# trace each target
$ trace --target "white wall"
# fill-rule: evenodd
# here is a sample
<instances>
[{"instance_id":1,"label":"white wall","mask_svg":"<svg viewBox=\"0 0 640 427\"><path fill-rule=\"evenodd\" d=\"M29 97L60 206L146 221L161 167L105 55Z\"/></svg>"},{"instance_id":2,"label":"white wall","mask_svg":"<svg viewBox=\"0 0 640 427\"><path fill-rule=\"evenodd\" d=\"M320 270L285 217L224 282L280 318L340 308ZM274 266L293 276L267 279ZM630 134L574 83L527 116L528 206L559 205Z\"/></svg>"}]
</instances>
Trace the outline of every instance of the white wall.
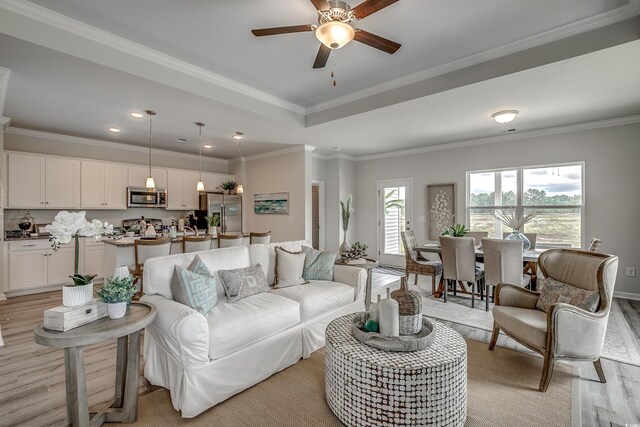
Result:
<instances>
[{"instance_id":1,"label":"white wall","mask_svg":"<svg viewBox=\"0 0 640 427\"><path fill-rule=\"evenodd\" d=\"M426 241L426 223L417 221L418 217L427 215L426 200L426 184L455 182L457 186L456 207L456 222L465 223L465 171L576 161L585 161L585 240L598 236L603 239L602 251L618 255L621 261L616 287L617 293L632 293L640 296L640 277L625 277L625 267L636 267L640 272L640 236L638 232L640 219L640 124L627 125L566 133L511 141L435 151L373 160L359 161L356 169L357 189L353 194L356 199L357 239L370 246L370 253L377 253L376 230L376 180L412 177L414 182L413 195L414 230L419 242Z\"/></svg>"},{"instance_id":2,"label":"white wall","mask_svg":"<svg viewBox=\"0 0 640 427\"><path fill-rule=\"evenodd\" d=\"M311 183L306 184L310 177L305 171L306 157L304 146L300 146L296 151L289 150L285 153L251 158L247 158L245 162L246 167L243 199L245 204L246 232L261 232L272 231L271 242L306 239L306 217L307 191L310 199ZM289 215L262 214L256 215L253 211L253 198L255 193L273 193L277 192L289 192Z\"/></svg>"},{"instance_id":3,"label":"white wall","mask_svg":"<svg viewBox=\"0 0 640 427\"><path fill-rule=\"evenodd\" d=\"M73 142L74 138L70 138L68 141L55 138L14 134L7 131L4 136L4 149L9 150L92 159L146 165L148 164L148 151L135 146L133 150L121 144L107 142L103 145ZM199 163L198 156L179 153L172 154L165 151L152 150L152 166L194 170L199 170ZM211 158L203 155L202 162L202 171L228 173L228 165L226 160Z\"/></svg>"},{"instance_id":4,"label":"white wall","mask_svg":"<svg viewBox=\"0 0 640 427\"><path fill-rule=\"evenodd\" d=\"M6 184L3 179L4 175L4 161L0 161L0 241L4 241L4 210L6 190ZM0 300L6 299L4 292L8 289L8 284L4 282L5 257L7 256L5 253L5 244L0 242ZM4 133L2 130L3 125L0 122L0 153L3 153L4 139ZM0 110L4 105L4 98L0 102ZM5 118L1 117L1 120ZM0 336L1 338L1 331Z\"/></svg>"}]
</instances>

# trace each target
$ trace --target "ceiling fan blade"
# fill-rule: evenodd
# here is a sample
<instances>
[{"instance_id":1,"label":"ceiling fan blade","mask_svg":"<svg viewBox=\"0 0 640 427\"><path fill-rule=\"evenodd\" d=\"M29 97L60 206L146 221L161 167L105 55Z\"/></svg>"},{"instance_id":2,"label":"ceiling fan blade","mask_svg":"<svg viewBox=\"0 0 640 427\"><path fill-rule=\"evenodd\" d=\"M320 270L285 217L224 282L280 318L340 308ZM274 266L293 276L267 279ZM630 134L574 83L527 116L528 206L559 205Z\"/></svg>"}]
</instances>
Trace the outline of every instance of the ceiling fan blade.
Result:
<instances>
[{"instance_id":1,"label":"ceiling fan blade","mask_svg":"<svg viewBox=\"0 0 640 427\"><path fill-rule=\"evenodd\" d=\"M250 30L254 35L258 37L291 33L313 31L315 26L309 25L297 25L295 26L277 27L260 29L256 29Z\"/></svg>"},{"instance_id":2,"label":"ceiling fan blade","mask_svg":"<svg viewBox=\"0 0 640 427\"><path fill-rule=\"evenodd\" d=\"M317 10L321 11L330 9L331 8L329 4L326 0L310 0L311 2Z\"/></svg>"},{"instance_id":3,"label":"ceiling fan blade","mask_svg":"<svg viewBox=\"0 0 640 427\"><path fill-rule=\"evenodd\" d=\"M352 9L354 14L358 20L360 20L398 1L399 0L366 0Z\"/></svg>"},{"instance_id":4,"label":"ceiling fan blade","mask_svg":"<svg viewBox=\"0 0 640 427\"><path fill-rule=\"evenodd\" d=\"M314 63L312 68L321 68L325 67L331 52L331 49L320 43L320 47Z\"/></svg>"},{"instance_id":5,"label":"ceiling fan blade","mask_svg":"<svg viewBox=\"0 0 640 427\"><path fill-rule=\"evenodd\" d=\"M354 39L357 41L370 46L376 48L385 52L391 54L395 53L401 46L401 44L395 42L376 35L363 30L358 30L355 34Z\"/></svg>"}]
</instances>

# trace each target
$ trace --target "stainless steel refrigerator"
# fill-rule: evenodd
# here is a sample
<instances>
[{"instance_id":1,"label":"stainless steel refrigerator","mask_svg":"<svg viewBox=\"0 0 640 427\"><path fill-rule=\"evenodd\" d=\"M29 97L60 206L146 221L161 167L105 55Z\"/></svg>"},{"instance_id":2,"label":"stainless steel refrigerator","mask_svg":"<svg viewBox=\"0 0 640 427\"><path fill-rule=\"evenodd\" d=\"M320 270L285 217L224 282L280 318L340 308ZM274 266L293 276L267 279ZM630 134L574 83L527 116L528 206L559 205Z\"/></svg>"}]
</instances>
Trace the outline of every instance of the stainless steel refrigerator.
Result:
<instances>
[{"instance_id":1,"label":"stainless steel refrigerator","mask_svg":"<svg viewBox=\"0 0 640 427\"><path fill-rule=\"evenodd\" d=\"M220 217L220 228L221 232L227 234L242 233L242 200L240 195L225 195L217 193L200 193L200 216L213 214Z\"/></svg>"}]
</instances>

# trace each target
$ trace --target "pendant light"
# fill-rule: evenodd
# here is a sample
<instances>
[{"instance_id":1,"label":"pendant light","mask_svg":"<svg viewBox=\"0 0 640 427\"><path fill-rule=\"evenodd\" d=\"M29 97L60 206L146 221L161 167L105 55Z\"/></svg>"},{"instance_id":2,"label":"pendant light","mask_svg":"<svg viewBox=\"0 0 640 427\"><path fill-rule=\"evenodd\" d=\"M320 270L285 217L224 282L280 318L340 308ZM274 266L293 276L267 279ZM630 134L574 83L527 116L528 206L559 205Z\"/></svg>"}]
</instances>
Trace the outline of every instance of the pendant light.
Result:
<instances>
[{"instance_id":1,"label":"pendant light","mask_svg":"<svg viewBox=\"0 0 640 427\"><path fill-rule=\"evenodd\" d=\"M146 180L145 188L150 189L155 189L155 183L151 173L151 157L152 135L152 118L157 112L150 110L145 110L146 113L149 117L149 172L148 177Z\"/></svg>"},{"instance_id":2,"label":"pendant light","mask_svg":"<svg viewBox=\"0 0 640 427\"><path fill-rule=\"evenodd\" d=\"M238 131L233 136L234 139L238 141L238 145L240 157L242 157L241 152L241 141L244 135L243 133ZM236 187L236 194L240 195L244 193L243 185L239 182Z\"/></svg>"},{"instance_id":3,"label":"pendant light","mask_svg":"<svg viewBox=\"0 0 640 427\"><path fill-rule=\"evenodd\" d=\"M204 182L203 184L202 177L202 128L206 124L202 122L197 122L195 123L199 128L199 180L198 180L196 189L199 193L205 191Z\"/></svg>"}]
</instances>

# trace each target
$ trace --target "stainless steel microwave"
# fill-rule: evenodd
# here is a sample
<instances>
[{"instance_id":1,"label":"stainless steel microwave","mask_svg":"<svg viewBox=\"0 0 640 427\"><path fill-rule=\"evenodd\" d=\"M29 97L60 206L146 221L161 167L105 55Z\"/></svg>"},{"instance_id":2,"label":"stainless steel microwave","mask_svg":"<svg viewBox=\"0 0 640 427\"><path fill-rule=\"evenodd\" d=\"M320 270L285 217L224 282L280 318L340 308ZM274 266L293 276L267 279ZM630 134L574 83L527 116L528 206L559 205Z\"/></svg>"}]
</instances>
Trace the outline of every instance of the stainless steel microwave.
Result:
<instances>
[{"instance_id":1,"label":"stainless steel microwave","mask_svg":"<svg viewBox=\"0 0 640 427\"><path fill-rule=\"evenodd\" d=\"M162 188L148 189L144 187L127 187L127 207L149 207L166 208L166 189Z\"/></svg>"}]
</instances>

